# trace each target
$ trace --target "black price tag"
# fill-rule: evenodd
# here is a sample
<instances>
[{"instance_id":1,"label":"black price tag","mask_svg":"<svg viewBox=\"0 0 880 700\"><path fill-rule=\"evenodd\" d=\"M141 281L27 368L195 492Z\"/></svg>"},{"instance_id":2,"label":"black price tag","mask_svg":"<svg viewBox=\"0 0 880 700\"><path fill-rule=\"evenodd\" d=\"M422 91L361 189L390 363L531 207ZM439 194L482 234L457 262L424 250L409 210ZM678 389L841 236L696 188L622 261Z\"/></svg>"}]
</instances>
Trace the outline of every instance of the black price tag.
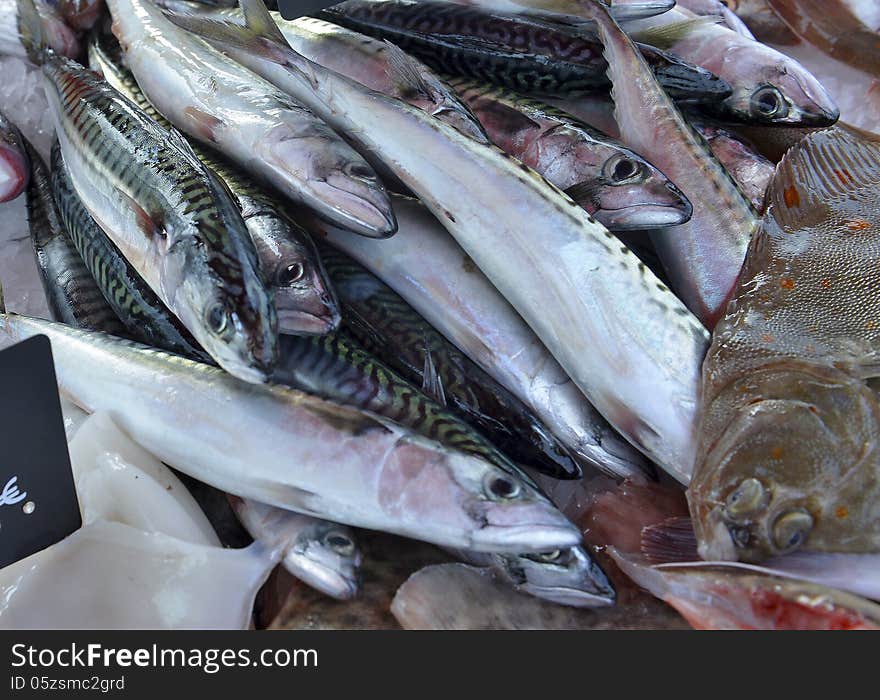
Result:
<instances>
[{"instance_id":1,"label":"black price tag","mask_svg":"<svg viewBox=\"0 0 880 700\"><path fill-rule=\"evenodd\" d=\"M49 339L45 336L36 336L0 352L0 499L0 569L56 543L79 528L82 523L69 456Z\"/></svg>"},{"instance_id":2,"label":"black price tag","mask_svg":"<svg viewBox=\"0 0 880 700\"><path fill-rule=\"evenodd\" d=\"M343 1L341 0L278 0L278 8L280 13L284 19L291 20L331 7Z\"/></svg>"}]
</instances>

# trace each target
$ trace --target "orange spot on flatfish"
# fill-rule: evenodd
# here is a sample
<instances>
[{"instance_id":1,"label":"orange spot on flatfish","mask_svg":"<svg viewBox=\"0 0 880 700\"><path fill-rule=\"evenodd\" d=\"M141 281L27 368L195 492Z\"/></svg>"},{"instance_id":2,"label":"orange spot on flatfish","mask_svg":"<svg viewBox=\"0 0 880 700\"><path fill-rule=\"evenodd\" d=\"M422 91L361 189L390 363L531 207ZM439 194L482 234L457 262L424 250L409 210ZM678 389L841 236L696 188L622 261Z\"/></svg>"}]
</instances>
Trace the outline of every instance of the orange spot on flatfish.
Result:
<instances>
[{"instance_id":1,"label":"orange spot on flatfish","mask_svg":"<svg viewBox=\"0 0 880 700\"><path fill-rule=\"evenodd\" d=\"M845 227L849 230L855 232L863 231L871 228L871 224L867 220L861 219L853 219L845 224Z\"/></svg>"},{"instance_id":2,"label":"orange spot on flatfish","mask_svg":"<svg viewBox=\"0 0 880 700\"><path fill-rule=\"evenodd\" d=\"M771 455L772 459L778 460L782 458L784 452L782 447L776 446L771 451Z\"/></svg>"},{"instance_id":3,"label":"orange spot on flatfish","mask_svg":"<svg viewBox=\"0 0 880 700\"><path fill-rule=\"evenodd\" d=\"M775 341L775 337L771 334L767 333L763 334L762 334L760 338L763 343L771 343Z\"/></svg>"},{"instance_id":4,"label":"orange spot on flatfish","mask_svg":"<svg viewBox=\"0 0 880 700\"><path fill-rule=\"evenodd\" d=\"M795 186L793 185L784 189L783 194L785 203L788 208L791 208L799 206L800 201L798 192Z\"/></svg>"},{"instance_id":5,"label":"orange spot on flatfish","mask_svg":"<svg viewBox=\"0 0 880 700\"><path fill-rule=\"evenodd\" d=\"M838 178L844 185L848 185L853 181L852 176L847 170L836 170L832 170Z\"/></svg>"},{"instance_id":6,"label":"orange spot on flatfish","mask_svg":"<svg viewBox=\"0 0 880 700\"><path fill-rule=\"evenodd\" d=\"M873 330L877 329L878 325L877 321L873 320L870 320L865 323L865 329L868 330Z\"/></svg>"},{"instance_id":7,"label":"orange spot on flatfish","mask_svg":"<svg viewBox=\"0 0 880 700\"><path fill-rule=\"evenodd\" d=\"M847 518L849 514L848 508L845 506L841 506L836 509L835 513L838 518L843 519Z\"/></svg>"},{"instance_id":8,"label":"orange spot on flatfish","mask_svg":"<svg viewBox=\"0 0 880 700\"><path fill-rule=\"evenodd\" d=\"M820 283L823 289L827 289L831 288L832 284L831 280L827 278L823 278Z\"/></svg>"},{"instance_id":9,"label":"orange spot on flatfish","mask_svg":"<svg viewBox=\"0 0 880 700\"><path fill-rule=\"evenodd\" d=\"M795 283L793 279L789 278L783 278L780 282L781 287L786 290L791 290L795 287Z\"/></svg>"}]
</instances>

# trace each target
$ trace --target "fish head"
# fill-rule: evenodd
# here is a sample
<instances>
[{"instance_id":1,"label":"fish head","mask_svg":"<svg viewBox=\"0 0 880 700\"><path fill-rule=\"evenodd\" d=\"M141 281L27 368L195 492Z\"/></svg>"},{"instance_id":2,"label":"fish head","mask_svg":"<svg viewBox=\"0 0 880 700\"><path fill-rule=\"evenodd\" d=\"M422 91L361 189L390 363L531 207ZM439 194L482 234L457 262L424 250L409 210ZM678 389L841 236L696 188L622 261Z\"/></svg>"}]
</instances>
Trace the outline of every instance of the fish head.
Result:
<instances>
[{"instance_id":1,"label":"fish head","mask_svg":"<svg viewBox=\"0 0 880 700\"><path fill-rule=\"evenodd\" d=\"M374 238L386 238L397 232L397 223L387 191L374 170L360 155L325 125L317 123L295 130L287 124L280 124L268 132L259 147L263 154L263 162L271 165L285 181L296 183L296 196L302 200L304 191L310 195L306 204L322 217L362 235Z\"/></svg>"},{"instance_id":2,"label":"fish head","mask_svg":"<svg viewBox=\"0 0 880 700\"><path fill-rule=\"evenodd\" d=\"M608 578L582 547L572 547L533 554L510 555L498 555L499 564L505 577L519 590L539 598L571 607L593 607L613 605L617 596Z\"/></svg>"},{"instance_id":3,"label":"fish head","mask_svg":"<svg viewBox=\"0 0 880 700\"><path fill-rule=\"evenodd\" d=\"M285 568L308 585L332 597L346 601L356 596L360 587L360 567L362 558L351 529L345 526L325 521L316 521L314 525L302 531L285 555L284 562Z\"/></svg>"},{"instance_id":4,"label":"fish head","mask_svg":"<svg viewBox=\"0 0 880 700\"><path fill-rule=\"evenodd\" d=\"M549 500L526 474L514 468L503 469L476 455L448 448L418 435L411 434L401 438L383 466L383 473L378 482L378 498L385 512L406 513L412 532L422 539L476 552L503 552L507 553L540 552L578 545L582 534Z\"/></svg>"},{"instance_id":5,"label":"fish head","mask_svg":"<svg viewBox=\"0 0 880 700\"><path fill-rule=\"evenodd\" d=\"M222 213L218 218L208 217L204 220L181 220L166 224L164 261L161 283L170 307L205 350L223 369L240 379L252 383L265 383L278 360L278 321L274 301L259 270L256 254L252 246L237 246L236 240L250 242L249 235L240 216L226 217ZM226 241L221 250L216 250L205 256L205 238L217 236ZM207 227L216 229L208 233ZM239 255L230 254L237 250Z\"/></svg>"},{"instance_id":6,"label":"fish head","mask_svg":"<svg viewBox=\"0 0 880 700\"><path fill-rule=\"evenodd\" d=\"M691 218L692 206L683 192L655 167L633 152L623 148L608 148L601 169L601 176L592 181L586 181L565 190L573 199L590 212L595 219L611 230L628 230L672 226L684 223Z\"/></svg>"},{"instance_id":7,"label":"fish head","mask_svg":"<svg viewBox=\"0 0 880 700\"><path fill-rule=\"evenodd\" d=\"M305 232L294 233L291 229L291 224L281 217L272 215L256 223L249 219L249 226L258 225L268 228L266 236L255 237L263 272L274 295L280 332L301 335L323 335L337 329L341 320L341 314L335 293L317 251Z\"/></svg>"},{"instance_id":8,"label":"fish head","mask_svg":"<svg viewBox=\"0 0 880 700\"><path fill-rule=\"evenodd\" d=\"M23 150L14 144L4 142L2 133L0 136L0 203L16 198L27 186L30 175L30 168Z\"/></svg>"},{"instance_id":9,"label":"fish head","mask_svg":"<svg viewBox=\"0 0 880 700\"><path fill-rule=\"evenodd\" d=\"M815 127L830 126L838 120L840 113L837 104L819 81L794 59L760 61L767 58L762 52L749 53L737 53L744 65L737 64L737 72L743 78L734 87L732 95L718 105L721 115L739 121L752 124Z\"/></svg>"},{"instance_id":10,"label":"fish head","mask_svg":"<svg viewBox=\"0 0 880 700\"><path fill-rule=\"evenodd\" d=\"M741 394L733 418L698 466L687 494L702 558L709 560L736 560L758 562L803 548L820 548L825 541L854 544L872 516L863 507L874 478L880 409L871 390L834 368L787 367L782 365L758 371L734 383L733 391Z\"/></svg>"}]
</instances>

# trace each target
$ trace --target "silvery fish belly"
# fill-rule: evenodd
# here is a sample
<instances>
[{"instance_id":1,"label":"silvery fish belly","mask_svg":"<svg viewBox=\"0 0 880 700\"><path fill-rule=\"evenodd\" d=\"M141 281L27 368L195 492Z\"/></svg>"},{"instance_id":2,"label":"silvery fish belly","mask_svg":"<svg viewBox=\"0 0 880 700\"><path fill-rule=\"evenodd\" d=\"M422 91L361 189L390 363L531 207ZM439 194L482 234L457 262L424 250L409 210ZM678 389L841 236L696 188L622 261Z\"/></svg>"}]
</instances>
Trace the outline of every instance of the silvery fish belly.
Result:
<instances>
[{"instance_id":1,"label":"silvery fish belly","mask_svg":"<svg viewBox=\"0 0 880 700\"><path fill-rule=\"evenodd\" d=\"M814 133L791 149L778 168L768 196L770 205L762 227L750 246L742 276L725 316L718 326L705 364L698 459L688 497L703 558L756 561L798 549L832 552L866 553L880 550L880 405L869 380L877 376L880 345L880 299L877 275L880 253L880 141L866 134L838 128Z\"/></svg>"},{"instance_id":2,"label":"silvery fish belly","mask_svg":"<svg viewBox=\"0 0 880 700\"><path fill-rule=\"evenodd\" d=\"M323 217L363 235L383 237L393 234L397 226L386 191L369 164L313 113L247 69L211 48L203 41L171 24L157 7L144 0L112 0L108 3L114 18L114 31L124 50L128 64L151 103L180 130L222 151L225 155L279 189L290 198L313 209Z\"/></svg>"}]
</instances>

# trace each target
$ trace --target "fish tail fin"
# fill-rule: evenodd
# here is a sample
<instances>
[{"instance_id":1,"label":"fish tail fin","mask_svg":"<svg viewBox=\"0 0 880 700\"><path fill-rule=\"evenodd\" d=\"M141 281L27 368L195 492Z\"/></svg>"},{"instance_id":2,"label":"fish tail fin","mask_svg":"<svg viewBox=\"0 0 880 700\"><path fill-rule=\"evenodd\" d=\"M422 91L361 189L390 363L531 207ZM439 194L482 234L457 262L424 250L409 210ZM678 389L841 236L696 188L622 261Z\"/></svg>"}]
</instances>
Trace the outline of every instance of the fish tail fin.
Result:
<instances>
[{"instance_id":1,"label":"fish tail fin","mask_svg":"<svg viewBox=\"0 0 880 700\"><path fill-rule=\"evenodd\" d=\"M29 59L37 65L42 64L47 47L41 18L35 4L36 0L17 0L17 5L21 38Z\"/></svg>"},{"instance_id":2,"label":"fish tail fin","mask_svg":"<svg viewBox=\"0 0 880 700\"><path fill-rule=\"evenodd\" d=\"M165 12L167 19L179 27L217 43L246 51L280 64L288 64L288 58L292 50L261 0L239 0L246 21L244 25L222 20L194 15Z\"/></svg>"},{"instance_id":3,"label":"fish tail fin","mask_svg":"<svg viewBox=\"0 0 880 700\"><path fill-rule=\"evenodd\" d=\"M880 183L880 138L839 127L833 127L807 136L790 149L779 164L768 192L770 196L769 211L780 226L797 225L814 209L823 207L827 201L841 198L858 199L862 196L875 193Z\"/></svg>"},{"instance_id":4,"label":"fish tail fin","mask_svg":"<svg viewBox=\"0 0 880 700\"><path fill-rule=\"evenodd\" d=\"M721 17L715 16L701 16L644 29L632 32L631 36L634 41L647 44L661 50L668 50L683 39L701 31L708 26L718 24L722 21Z\"/></svg>"}]
</instances>

